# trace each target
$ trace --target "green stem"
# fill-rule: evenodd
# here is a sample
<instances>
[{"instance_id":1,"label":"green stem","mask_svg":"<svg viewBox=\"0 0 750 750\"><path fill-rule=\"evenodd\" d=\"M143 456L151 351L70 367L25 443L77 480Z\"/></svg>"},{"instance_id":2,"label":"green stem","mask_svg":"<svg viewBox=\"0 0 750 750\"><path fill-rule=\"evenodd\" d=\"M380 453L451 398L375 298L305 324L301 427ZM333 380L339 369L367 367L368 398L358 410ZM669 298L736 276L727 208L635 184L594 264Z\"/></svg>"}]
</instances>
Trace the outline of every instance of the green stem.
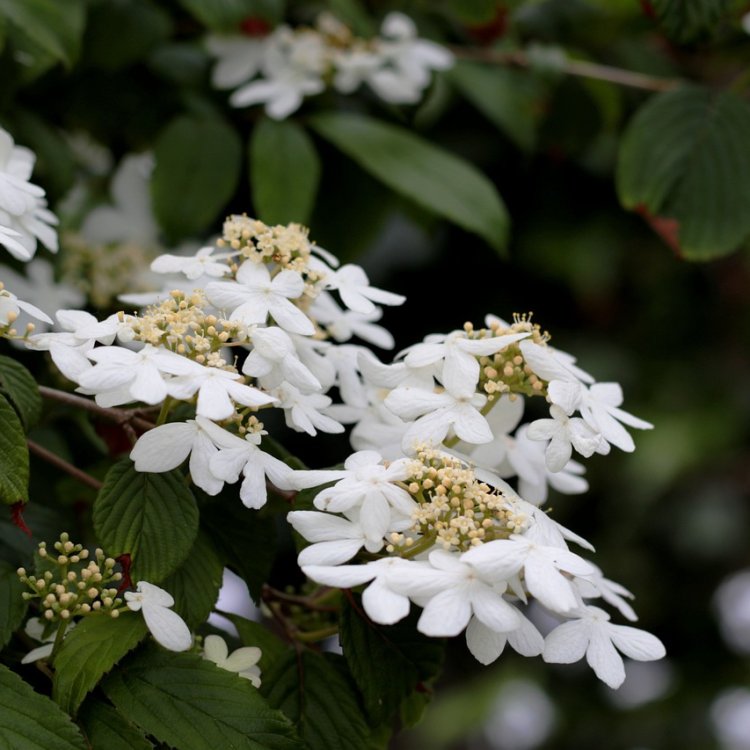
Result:
<instances>
[{"instance_id":1,"label":"green stem","mask_svg":"<svg viewBox=\"0 0 750 750\"><path fill-rule=\"evenodd\" d=\"M300 631L296 631L293 636L294 640L306 643L315 642L319 641L337 634L339 630L338 625L332 625L318 630L305 632Z\"/></svg>"},{"instance_id":2,"label":"green stem","mask_svg":"<svg viewBox=\"0 0 750 750\"><path fill-rule=\"evenodd\" d=\"M62 620L59 622L52 650L49 660L51 664L54 660L62 644L66 629L68 625L68 621Z\"/></svg>"},{"instance_id":3,"label":"green stem","mask_svg":"<svg viewBox=\"0 0 750 750\"><path fill-rule=\"evenodd\" d=\"M422 537L422 539L414 545L410 547L404 552L399 555L406 560L412 558L428 549L434 545L436 538L436 534L429 534Z\"/></svg>"},{"instance_id":4,"label":"green stem","mask_svg":"<svg viewBox=\"0 0 750 750\"><path fill-rule=\"evenodd\" d=\"M156 426L159 426L165 423L169 412L173 403L173 399L167 395L162 405L156 422Z\"/></svg>"}]
</instances>

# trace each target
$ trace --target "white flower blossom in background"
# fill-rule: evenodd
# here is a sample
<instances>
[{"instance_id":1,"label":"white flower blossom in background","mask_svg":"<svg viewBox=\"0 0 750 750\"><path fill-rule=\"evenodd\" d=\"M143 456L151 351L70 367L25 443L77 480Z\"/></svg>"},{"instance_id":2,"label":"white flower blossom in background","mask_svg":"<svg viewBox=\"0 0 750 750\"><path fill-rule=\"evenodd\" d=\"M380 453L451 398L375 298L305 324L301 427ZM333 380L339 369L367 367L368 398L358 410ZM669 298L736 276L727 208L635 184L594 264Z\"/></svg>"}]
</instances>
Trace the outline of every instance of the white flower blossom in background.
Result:
<instances>
[{"instance_id":1,"label":"white flower blossom in background","mask_svg":"<svg viewBox=\"0 0 750 750\"><path fill-rule=\"evenodd\" d=\"M46 637L44 637L45 623L40 617L32 617L26 623L24 630L25 634L34 640L39 641L43 644L35 648L28 652L21 660L21 664L28 664L50 657L52 653L57 633L55 629ZM76 623L70 622L66 629L66 635L75 627Z\"/></svg>"},{"instance_id":2,"label":"white flower blossom in background","mask_svg":"<svg viewBox=\"0 0 750 750\"><path fill-rule=\"evenodd\" d=\"M219 668L236 673L240 677L248 680L258 689L261 685L261 673L258 663L262 655L260 647L241 647L229 654L228 647L222 636L212 634L205 637L203 645L203 658L216 664Z\"/></svg>"},{"instance_id":3,"label":"white flower blossom in background","mask_svg":"<svg viewBox=\"0 0 750 750\"><path fill-rule=\"evenodd\" d=\"M430 84L433 72L449 69L454 63L453 55L438 43L418 38L415 23L402 13L392 12L383 21L379 36L369 39L355 38L348 28L328 14L320 14L316 29L280 26L264 37L220 36L211 34L206 40L206 48L217 61L212 72L212 84L219 89L236 89L230 96L230 104L236 108L263 103L267 114L274 119L284 119L300 107L305 97L321 93L329 80L340 94L352 94L364 83L383 100L395 104L416 104Z\"/></svg>"},{"instance_id":4,"label":"white flower blossom in background","mask_svg":"<svg viewBox=\"0 0 750 750\"><path fill-rule=\"evenodd\" d=\"M40 241L49 251L56 252L58 248L57 234L53 227L57 224L57 218L47 208L44 190L29 181L34 167L35 156L29 149L15 145L13 138L8 132L0 127L0 242L17 260L28 261L33 257Z\"/></svg>"},{"instance_id":5,"label":"white flower blossom in background","mask_svg":"<svg viewBox=\"0 0 750 750\"><path fill-rule=\"evenodd\" d=\"M138 581L136 588L136 592L128 591L123 594L128 608L132 611L140 611L152 635L159 644L168 650L179 652L188 650L192 645L192 636L188 627L182 618L170 608L174 606L174 599L169 593L157 586L145 581Z\"/></svg>"}]
</instances>

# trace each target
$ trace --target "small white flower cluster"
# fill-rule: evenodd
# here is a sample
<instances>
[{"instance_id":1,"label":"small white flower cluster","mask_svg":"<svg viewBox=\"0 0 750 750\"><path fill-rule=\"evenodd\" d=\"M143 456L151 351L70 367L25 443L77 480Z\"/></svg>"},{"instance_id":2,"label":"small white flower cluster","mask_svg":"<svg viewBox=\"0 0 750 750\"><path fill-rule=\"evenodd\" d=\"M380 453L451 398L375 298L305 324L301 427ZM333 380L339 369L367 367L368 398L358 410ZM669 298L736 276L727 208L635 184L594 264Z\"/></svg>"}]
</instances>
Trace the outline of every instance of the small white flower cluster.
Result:
<instances>
[{"instance_id":1,"label":"small white flower cluster","mask_svg":"<svg viewBox=\"0 0 750 750\"><path fill-rule=\"evenodd\" d=\"M570 540L591 551L591 544L553 521L538 506L546 497L548 484L564 492L582 492L587 487L579 464L570 460L574 448L583 457L609 452L611 444L629 452L635 445L621 423L641 429L652 426L619 409L623 397L617 383L595 384L570 355L550 347L547 336L526 317L516 317L512 325L488 316L485 329L475 330L470 324L447 335L432 336L401 353L396 363L386 367L367 354L358 355L360 403L339 407L339 417L355 424L351 442L358 450L340 471L296 472L292 481L298 489L337 482L315 496L316 511L290 512L289 521L312 544L301 551L298 561L309 578L322 584L346 588L369 583L363 594L363 607L378 624L393 624L407 615L412 601L423 609L417 628L429 636L455 636L465 630L469 649L482 664L496 660L507 643L524 656L542 655L547 662L573 662L585 656L599 678L614 688L624 680L624 664L616 649L637 660L653 660L665 655L661 641L641 630L611 623L608 614L588 601L601 598L630 620L636 619L623 587L605 578L597 567L567 548ZM544 638L517 606L533 598L563 622ZM519 427L525 400L537 396L548 403L550 416ZM364 564L347 564L363 547L369 554ZM518 493L503 480L518 477Z\"/></svg>"},{"instance_id":2,"label":"small white flower cluster","mask_svg":"<svg viewBox=\"0 0 750 750\"><path fill-rule=\"evenodd\" d=\"M418 38L415 23L402 13L392 12L384 18L379 37L371 39L356 38L349 29L330 15L324 13L318 20L317 29L306 28L294 29L282 24L265 37L211 36L206 40L208 49L218 60L212 75L213 86L222 89L236 88L230 98L231 106L243 107L264 102L267 114L274 119L284 119L300 107L304 97L321 93L329 82L339 93L350 94L366 83L382 100L396 104L416 104L430 82L433 70L445 70L453 65L453 56L447 49L433 42Z\"/></svg>"},{"instance_id":3,"label":"small white flower cluster","mask_svg":"<svg viewBox=\"0 0 750 750\"><path fill-rule=\"evenodd\" d=\"M28 261L35 255L38 240L53 252L57 251L57 236L53 226L57 223L57 219L47 207L44 190L29 182L35 161L35 156L29 149L15 145L13 138L8 132L0 127L0 242L17 260Z\"/></svg>"}]
</instances>

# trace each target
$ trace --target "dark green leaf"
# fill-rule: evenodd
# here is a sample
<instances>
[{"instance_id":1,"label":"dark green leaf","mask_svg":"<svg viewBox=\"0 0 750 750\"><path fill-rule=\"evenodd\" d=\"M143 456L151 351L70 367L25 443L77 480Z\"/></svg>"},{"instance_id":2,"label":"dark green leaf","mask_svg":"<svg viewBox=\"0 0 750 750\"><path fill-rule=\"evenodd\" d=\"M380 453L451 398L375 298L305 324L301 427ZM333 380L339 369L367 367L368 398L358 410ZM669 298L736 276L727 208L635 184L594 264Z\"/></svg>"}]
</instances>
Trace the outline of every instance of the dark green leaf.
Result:
<instances>
[{"instance_id":1,"label":"dark green leaf","mask_svg":"<svg viewBox=\"0 0 750 750\"><path fill-rule=\"evenodd\" d=\"M509 218L502 200L492 183L473 166L452 154L425 141L407 130L360 115L347 113L326 113L312 117L310 123L316 131L357 162L362 167L394 190L434 213L447 218L464 228L480 235L499 252L505 249L509 225Z\"/></svg>"},{"instance_id":2,"label":"dark green leaf","mask_svg":"<svg viewBox=\"0 0 750 750\"><path fill-rule=\"evenodd\" d=\"M341 674L334 662L342 658L331 654L323 655L309 651L289 651L270 673L262 676L263 684L261 689L271 705L283 711L297 726L298 733L310 750L351 750L364 747L368 741L369 730L355 695L354 685Z\"/></svg>"},{"instance_id":3,"label":"dark green leaf","mask_svg":"<svg viewBox=\"0 0 750 750\"><path fill-rule=\"evenodd\" d=\"M231 568L245 581L254 600L259 601L262 585L267 581L276 553L276 529L274 519L264 517L254 510L250 510L241 505L237 497L224 497L220 494L218 501L202 507L201 522L222 553L227 565Z\"/></svg>"},{"instance_id":4,"label":"dark green leaf","mask_svg":"<svg viewBox=\"0 0 750 750\"><path fill-rule=\"evenodd\" d=\"M104 691L120 712L159 740L181 750L217 750L222 747L238 750L291 750L299 748L291 724L280 712L272 709L249 681L222 669L192 653L172 653L155 649L147 649L129 660L103 683Z\"/></svg>"},{"instance_id":5,"label":"dark green leaf","mask_svg":"<svg viewBox=\"0 0 750 750\"><path fill-rule=\"evenodd\" d=\"M328 7L333 15L347 25L355 35L367 38L374 36L377 30L372 18L368 14L360 0L327 0Z\"/></svg>"},{"instance_id":6,"label":"dark green leaf","mask_svg":"<svg viewBox=\"0 0 750 750\"><path fill-rule=\"evenodd\" d=\"M320 162L313 143L305 131L298 124L288 121L276 121L263 117L255 127L250 142L250 169L253 200L258 218L270 224L284 224L292 222L307 224L313 207L320 177Z\"/></svg>"},{"instance_id":7,"label":"dark green leaf","mask_svg":"<svg viewBox=\"0 0 750 750\"><path fill-rule=\"evenodd\" d=\"M470 25L480 25L490 22L497 15L500 4L495 0L446 0L445 4L449 12L461 22Z\"/></svg>"},{"instance_id":8,"label":"dark green leaf","mask_svg":"<svg viewBox=\"0 0 750 750\"><path fill-rule=\"evenodd\" d=\"M240 170L241 145L235 130L218 118L200 118L189 116L181 116L170 123L161 133L154 147L155 166L151 185L154 211L161 225L173 241L206 231L223 211L236 188Z\"/></svg>"},{"instance_id":9,"label":"dark green leaf","mask_svg":"<svg viewBox=\"0 0 750 750\"><path fill-rule=\"evenodd\" d=\"M197 533L199 520L196 502L179 471L160 473L137 472L129 459L123 459L111 468L94 504L93 522L99 541L108 554L115 556L125 553L131 554L133 581L144 579L152 583L158 583L179 567L190 551Z\"/></svg>"},{"instance_id":10,"label":"dark green leaf","mask_svg":"<svg viewBox=\"0 0 750 750\"><path fill-rule=\"evenodd\" d=\"M81 0L68 0L64 3L54 0L0 0L0 15L4 16L19 30L44 51L70 67L78 56L85 19L85 2Z\"/></svg>"},{"instance_id":11,"label":"dark green leaf","mask_svg":"<svg viewBox=\"0 0 750 750\"><path fill-rule=\"evenodd\" d=\"M62 647L55 658L55 673L53 683L53 699L67 713L74 715L85 697L106 673L144 638L148 631L145 622L140 614L127 612L117 619L105 614L86 617L66 635Z\"/></svg>"},{"instance_id":12,"label":"dark green leaf","mask_svg":"<svg viewBox=\"0 0 750 750\"><path fill-rule=\"evenodd\" d=\"M341 611L340 626L341 644L352 674L363 695L366 708L373 724L391 722L404 701L420 688L424 692L424 684L437 676L442 666L444 647L443 641L422 635L416 629L414 615L393 626L381 626L371 622L362 611L347 604Z\"/></svg>"},{"instance_id":13,"label":"dark green leaf","mask_svg":"<svg viewBox=\"0 0 750 750\"><path fill-rule=\"evenodd\" d=\"M724 255L736 249L750 233L750 142L747 137L750 127L750 104L730 92L715 93L698 87L687 87L654 97L638 111L627 129L620 150L617 177L618 196L625 207L643 213L653 222L672 220L671 240L687 259L706 260Z\"/></svg>"},{"instance_id":14,"label":"dark green leaf","mask_svg":"<svg viewBox=\"0 0 750 750\"><path fill-rule=\"evenodd\" d=\"M174 608L192 629L207 619L217 600L222 581L224 564L206 534L199 533L191 550L182 565L162 582L161 586L171 594L175 600Z\"/></svg>"},{"instance_id":15,"label":"dark green leaf","mask_svg":"<svg viewBox=\"0 0 750 750\"><path fill-rule=\"evenodd\" d=\"M15 411L6 398L0 394L0 501L10 505L28 500L29 465L29 457L24 430Z\"/></svg>"},{"instance_id":16,"label":"dark green leaf","mask_svg":"<svg viewBox=\"0 0 750 750\"><path fill-rule=\"evenodd\" d=\"M22 593L27 589L20 582L13 566L4 561L0 560L0 650L8 643L12 634L21 624L27 609L27 603L22 597Z\"/></svg>"},{"instance_id":17,"label":"dark green leaf","mask_svg":"<svg viewBox=\"0 0 750 750\"><path fill-rule=\"evenodd\" d=\"M651 0L651 4L664 31L672 39L681 43L691 42L703 36L710 35L727 12L729 7L729 0Z\"/></svg>"},{"instance_id":18,"label":"dark green leaf","mask_svg":"<svg viewBox=\"0 0 750 750\"><path fill-rule=\"evenodd\" d=\"M538 117L541 111L541 101L542 90L540 80L524 71L508 70L499 67L459 61L446 75L461 93L468 100L514 142L519 147L528 151L532 150L535 144Z\"/></svg>"},{"instance_id":19,"label":"dark green leaf","mask_svg":"<svg viewBox=\"0 0 750 750\"><path fill-rule=\"evenodd\" d=\"M90 64L106 70L115 70L131 65L144 57L171 33L171 22L168 14L148 0L109 0L93 6L90 12L84 42L84 59Z\"/></svg>"},{"instance_id":20,"label":"dark green leaf","mask_svg":"<svg viewBox=\"0 0 750 750\"><path fill-rule=\"evenodd\" d=\"M25 367L9 357L0 355L0 389L8 398L17 411L26 430L38 421L42 407L41 397L35 379Z\"/></svg>"},{"instance_id":21,"label":"dark green leaf","mask_svg":"<svg viewBox=\"0 0 750 750\"><path fill-rule=\"evenodd\" d=\"M237 629L242 645L250 647L255 646L261 649L262 654L259 665L263 674L273 667L286 651L286 645L266 627L259 623L231 613L222 613L222 615L232 622Z\"/></svg>"},{"instance_id":22,"label":"dark green leaf","mask_svg":"<svg viewBox=\"0 0 750 750\"><path fill-rule=\"evenodd\" d=\"M85 703L78 716L86 734L92 750L151 750L154 746L113 707L103 702L90 700Z\"/></svg>"},{"instance_id":23,"label":"dark green leaf","mask_svg":"<svg viewBox=\"0 0 750 750\"><path fill-rule=\"evenodd\" d=\"M86 750L87 746L78 729L71 720L52 700L35 692L30 685L3 665L0 665L0 746L9 750Z\"/></svg>"},{"instance_id":24,"label":"dark green leaf","mask_svg":"<svg viewBox=\"0 0 750 750\"><path fill-rule=\"evenodd\" d=\"M230 31L244 20L251 18L261 18L271 23L277 23L282 20L285 4L283 0L179 0L182 6L208 27L218 31Z\"/></svg>"}]
</instances>

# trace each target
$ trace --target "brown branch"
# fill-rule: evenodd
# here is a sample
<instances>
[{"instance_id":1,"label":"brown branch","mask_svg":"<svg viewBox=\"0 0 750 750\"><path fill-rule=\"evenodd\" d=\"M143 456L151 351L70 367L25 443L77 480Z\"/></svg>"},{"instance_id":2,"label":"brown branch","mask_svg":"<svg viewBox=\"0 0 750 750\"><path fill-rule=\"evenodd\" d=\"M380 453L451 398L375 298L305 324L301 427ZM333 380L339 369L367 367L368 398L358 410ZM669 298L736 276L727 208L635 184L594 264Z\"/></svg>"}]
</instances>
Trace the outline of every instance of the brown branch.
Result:
<instances>
[{"instance_id":1,"label":"brown branch","mask_svg":"<svg viewBox=\"0 0 750 750\"><path fill-rule=\"evenodd\" d=\"M114 407L102 407L92 400L75 394L44 386L39 386L39 392L45 398L79 408L121 425L128 424L143 430L148 430L156 427L154 423L144 419L139 415L150 410L136 409L122 409Z\"/></svg>"},{"instance_id":2,"label":"brown branch","mask_svg":"<svg viewBox=\"0 0 750 750\"><path fill-rule=\"evenodd\" d=\"M98 491L104 485L101 481L81 470L32 440L27 440L28 447L30 452L39 457L90 487Z\"/></svg>"},{"instance_id":3,"label":"brown branch","mask_svg":"<svg viewBox=\"0 0 750 750\"><path fill-rule=\"evenodd\" d=\"M657 92L670 91L685 84L681 79L658 77L588 61L561 59L558 70L567 75L598 80L639 89ZM533 67L533 56L523 51L506 51L476 48L461 48L453 47L452 50L457 58L493 64L528 68Z\"/></svg>"}]
</instances>

